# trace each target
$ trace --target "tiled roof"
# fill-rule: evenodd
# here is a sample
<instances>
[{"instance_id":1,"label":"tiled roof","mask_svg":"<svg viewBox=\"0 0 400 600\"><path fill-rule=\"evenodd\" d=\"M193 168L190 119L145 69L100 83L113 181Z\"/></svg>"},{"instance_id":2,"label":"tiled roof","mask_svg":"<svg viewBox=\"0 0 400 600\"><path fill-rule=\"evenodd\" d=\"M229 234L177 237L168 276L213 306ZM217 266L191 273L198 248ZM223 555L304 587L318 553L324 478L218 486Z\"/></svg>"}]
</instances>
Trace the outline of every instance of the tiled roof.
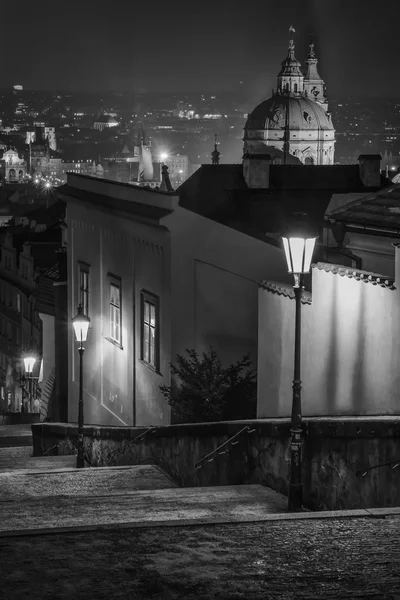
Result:
<instances>
[{"instance_id":1,"label":"tiled roof","mask_svg":"<svg viewBox=\"0 0 400 600\"><path fill-rule=\"evenodd\" d=\"M258 285L269 292L287 297L291 299L295 298L293 287L287 284L283 283L278 283L265 281L261 281ZM301 300L303 304L312 304L312 297L310 292L303 290L302 296Z\"/></svg>"},{"instance_id":2,"label":"tiled roof","mask_svg":"<svg viewBox=\"0 0 400 600\"><path fill-rule=\"evenodd\" d=\"M48 268L44 269L43 269L42 273L43 277L49 278L53 281L58 281L59 277L59 267L58 262Z\"/></svg>"},{"instance_id":3,"label":"tiled roof","mask_svg":"<svg viewBox=\"0 0 400 600\"><path fill-rule=\"evenodd\" d=\"M390 185L390 186L365 196L337 209L333 210L328 217L331 220L345 222L349 224L357 224L369 227L389 229L394 231L400 233L400 185Z\"/></svg>"},{"instance_id":4,"label":"tiled roof","mask_svg":"<svg viewBox=\"0 0 400 600\"><path fill-rule=\"evenodd\" d=\"M54 291L53 280L40 274L37 281L37 286L35 294L36 298L36 302L37 310L41 313L49 315L55 316L55 298Z\"/></svg>"},{"instance_id":5,"label":"tiled roof","mask_svg":"<svg viewBox=\"0 0 400 600\"><path fill-rule=\"evenodd\" d=\"M342 276L344 276L375 285L391 289L396 289L394 285L395 281L394 278L391 278L384 275L366 271L345 267L338 265L321 262L312 265L312 268L314 268Z\"/></svg>"}]
</instances>

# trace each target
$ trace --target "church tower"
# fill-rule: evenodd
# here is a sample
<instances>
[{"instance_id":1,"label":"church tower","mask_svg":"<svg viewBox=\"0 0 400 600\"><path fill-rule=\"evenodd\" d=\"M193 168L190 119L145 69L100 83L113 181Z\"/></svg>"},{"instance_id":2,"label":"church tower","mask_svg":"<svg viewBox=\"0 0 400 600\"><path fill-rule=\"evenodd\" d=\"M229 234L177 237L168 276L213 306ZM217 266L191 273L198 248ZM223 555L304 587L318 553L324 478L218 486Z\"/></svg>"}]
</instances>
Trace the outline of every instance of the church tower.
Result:
<instances>
[{"instance_id":1,"label":"church tower","mask_svg":"<svg viewBox=\"0 0 400 600\"><path fill-rule=\"evenodd\" d=\"M277 93L282 95L289 94L295 96L299 96L303 95L304 87L304 77L301 68L301 63L295 58L295 47L293 35L295 31L292 25L289 30L290 36L288 50L288 54L285 60L281 64L281 69L278 75L277 82L278 86L277 89Z\"/></svg>"},{"instance_id":2,"label":"church tower","mask_svg":"<svg viewBox=\"0 0 400 600\"><path fill-rule=\"evenodd\" d=\"M306 97L321 104L326 112L328 109L328 104L326 96L326 86L319 74L317 66L318 62L314 49L314 43L311 39L309 46L309 53L305 62L306 66L306 74L304 78L304 92Z\"/></svg>"},{"instance_id":3,"label":"church tower","mask_svg":"<svg viewBox=\"0 0 400 600\"><path fill-rule=\"evenodd\" d=\"M217 134L215 134L215 143L213 152L211 154L212 160L212 164L214 165L218 165L220 161L220 153L218 150Z\"/></svg>"}]
</instances>

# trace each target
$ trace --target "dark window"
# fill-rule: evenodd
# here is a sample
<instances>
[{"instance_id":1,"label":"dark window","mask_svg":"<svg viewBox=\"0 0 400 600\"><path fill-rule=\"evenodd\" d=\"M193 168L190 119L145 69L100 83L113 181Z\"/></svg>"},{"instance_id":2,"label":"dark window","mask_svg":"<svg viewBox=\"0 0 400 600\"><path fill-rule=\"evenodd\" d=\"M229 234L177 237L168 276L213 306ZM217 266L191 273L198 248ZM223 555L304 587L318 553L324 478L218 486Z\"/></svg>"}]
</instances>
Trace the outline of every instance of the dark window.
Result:
<instances>
[{"instance_id":1,"label":"dark window","mask_svg":"<svg viewBox=\"0 0 400 600\"><path fill-rule=\"evenodd\" d=\"M155 369L159 371L159 339L160 337L159 332L160 328L159 317L159 298L153 294L143 291L141 294L141 321L142 325L141 346L141 359Z\"/></svg>"},{"instance_id":2,"label":"dark window","mask_svg":"<svg viewBox=\"0 0 400 600\"><path fill-rule=\"evenodd\" d=\"M110 317L110 339L121 345L121 323L122 319L121 312L121 287L115 282L110 283L110 299L109 303Z\"/></svg>"},{"instance_id":3,"label":"dark window","mask_svg":"<svg viewBox=\"0 0 400 600\"><path fill-rule=\"evenodd\" d=\"M80 262L79 268L80 266L79 275L79 302L82 306L84 315L89 316L89 295L90 291L89 284L89 266Z\"/></svg>"}]
</instances>

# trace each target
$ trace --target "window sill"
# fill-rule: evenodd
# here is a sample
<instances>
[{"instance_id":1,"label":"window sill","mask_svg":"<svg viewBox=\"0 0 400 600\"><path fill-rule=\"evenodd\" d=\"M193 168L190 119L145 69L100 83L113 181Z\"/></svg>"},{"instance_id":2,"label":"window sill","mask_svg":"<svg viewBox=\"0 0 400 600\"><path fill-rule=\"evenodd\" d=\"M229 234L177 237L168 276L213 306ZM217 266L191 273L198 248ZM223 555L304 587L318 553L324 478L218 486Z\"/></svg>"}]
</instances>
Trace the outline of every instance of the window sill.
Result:
<instances>
[{"instance_id":1,"label":"window sill","mask_svg":"<svg viewBox=\"0 0 400 600\"><path fill-rule=\"evenodd\" d=\"M148 363L142 359L139 359L139 362L148 368L155 373L161 376L163 376L162 375L161 371L154 366L152 364Z\"/></svg>"},{"instance_id":2,"label":"window sill","mask_svg":"<svg viewBox=\"0 0 400 600\"><path fill-rule=\"evenodd\" d=\"M123 350L123 348L122 344L121 344L115 340L109 337L105 337L105 339L113 345L117 347L122 350Z\"/></svg>"}]
</instances>

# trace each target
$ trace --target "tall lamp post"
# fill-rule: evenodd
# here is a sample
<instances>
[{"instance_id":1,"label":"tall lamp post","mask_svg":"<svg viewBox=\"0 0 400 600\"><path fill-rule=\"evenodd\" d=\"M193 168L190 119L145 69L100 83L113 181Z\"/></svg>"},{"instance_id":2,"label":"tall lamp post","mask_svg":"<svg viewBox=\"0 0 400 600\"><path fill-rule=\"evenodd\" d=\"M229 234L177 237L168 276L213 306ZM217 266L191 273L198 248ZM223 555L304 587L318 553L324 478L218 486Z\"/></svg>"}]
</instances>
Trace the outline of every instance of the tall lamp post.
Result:
<instances>
[{"instance_id":1,"label":"tall lamp post","mask_svg":"<svg viewBox=\"0 0 400 600\"><path fill-rule=\"evenodd\" d=\"M36 359L33 354L29 353L24 358L24 363L25 371L28 381L29 406L29 412L32 412L32 408L33 386L33 376L32 378L33 369Z\"/></svg>"},{"instance_id":2,"label":"tall lamp post","mask_svg":"<svg viewBox=\"0 0 400 600\"><path fill-rule=\"evenodd\" d=\"M308 236L305 232L297 231L292 235L282 238L289 272L294 275L295 313L295 331L294 364L293 394L291 420L291 462L288 501L288 512L297 512L302 510L302 418L300 366L301 348L301 302L303 286L303 275L309 273L316 237Z\"/></svg>"},{"instance_id":3,"label":"tall lamp post","mask_svg":"<svg viewBox=\"0 0 400 600\"><path fill-rule=\"evenodd\" d=\"M84 421L83 404L83 358L84 348L83 343L86 341L90 322L90 319L84 314L82 305L79 303L77 315L72 319L76 340L80 345L78 349L80 357L79 384L78 424L78 440L77 463L77 468L84 468L84 455L83 432Z\"/></svg>"}]
</instances>

